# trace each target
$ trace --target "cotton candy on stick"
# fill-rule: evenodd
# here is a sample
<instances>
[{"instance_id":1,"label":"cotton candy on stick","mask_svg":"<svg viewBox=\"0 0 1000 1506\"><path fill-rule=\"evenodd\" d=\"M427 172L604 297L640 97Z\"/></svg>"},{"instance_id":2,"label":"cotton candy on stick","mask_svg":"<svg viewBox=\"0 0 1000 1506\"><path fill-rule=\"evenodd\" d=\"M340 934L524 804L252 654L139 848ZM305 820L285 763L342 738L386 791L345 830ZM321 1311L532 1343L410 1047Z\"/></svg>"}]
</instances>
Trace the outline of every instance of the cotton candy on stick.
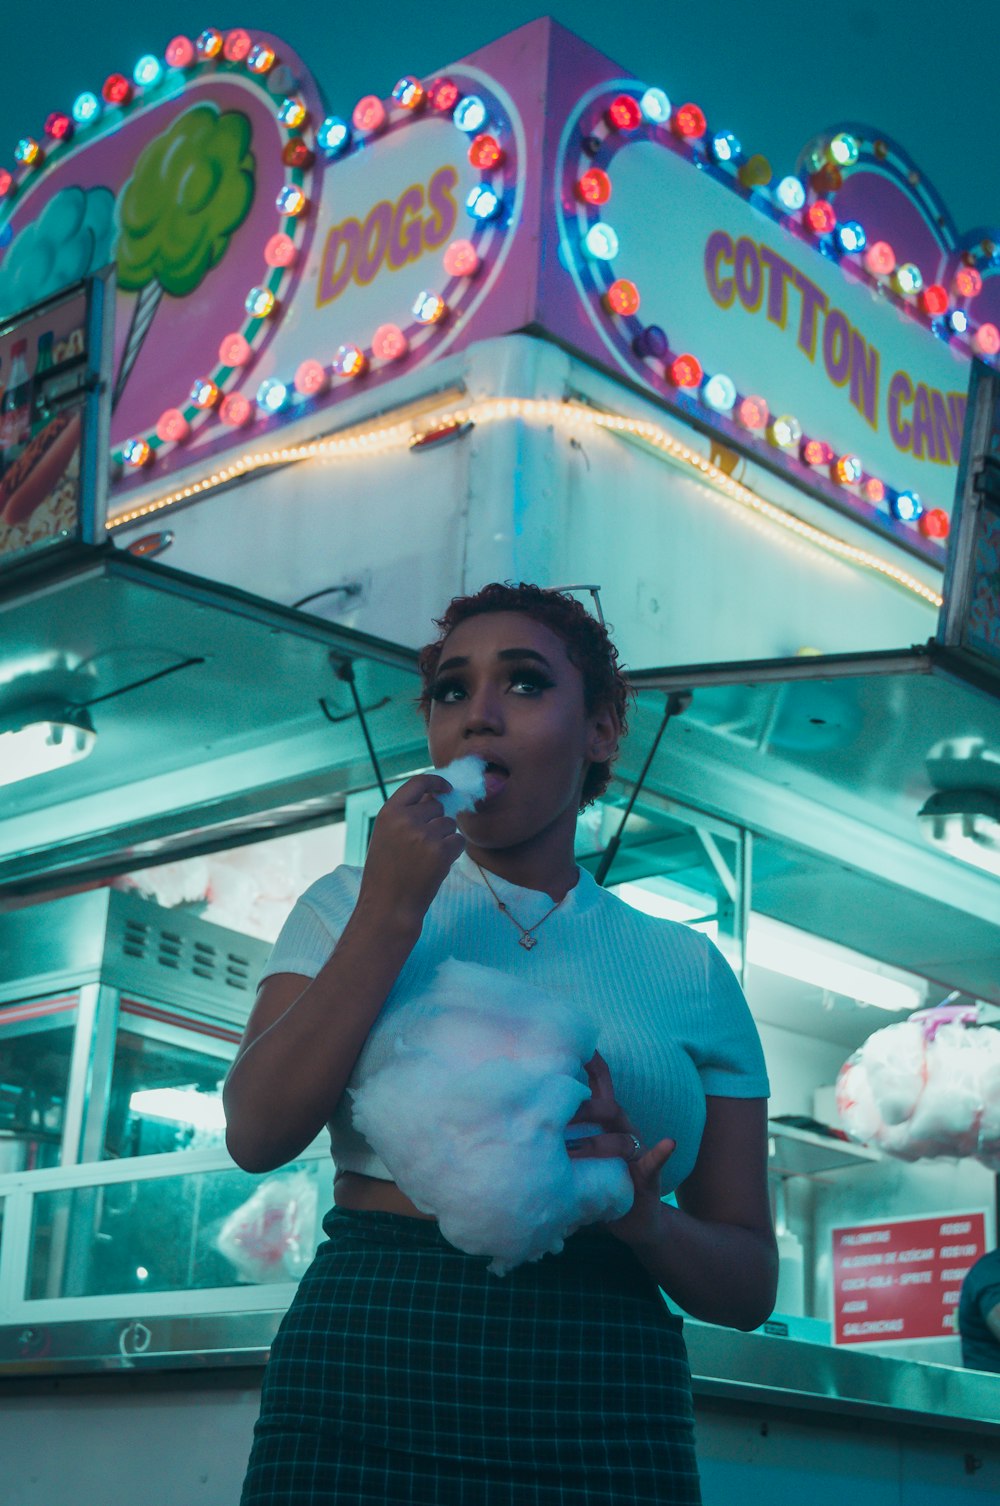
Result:
<instances>
[{"instance_id":1,"label":"cotton candy on stick","mask_svg":"<svg viewBox=\"0 0 1000 1506\"><path fill-rule=\"evenodd\" d=\"M486 761L476 755L466 755L441 768L436 768L433 772L453 785L450 791L436 797L442 805L445 815L454 819L460 813L473 810L476 803L484 798L486 793L485 780Z\"/></svg>"},{"instance_id":2,"label":"cotton candy on stick","mask_svg":"<svg viewBox=\"0 0 1000 1506\"><path fill-rule=\"evenodd\" d=\"M491 1257L490 1271L501 1276L518 1265L561 1250L566 1237L580 1226L622 1216L632 1206L633 1186L625 1161L615 1158L570 1158L565 1145L568 1123L589 1093L583 1068L597 1046L597 1027L573 1005L494 969L450 959L439 968L428 988L393 1011L393 1055L360 1089L352 1092L354 1122L402 1189L421 1210L436 1215L444 1237L464 1252Z\"/></svg>"}]
</instances>

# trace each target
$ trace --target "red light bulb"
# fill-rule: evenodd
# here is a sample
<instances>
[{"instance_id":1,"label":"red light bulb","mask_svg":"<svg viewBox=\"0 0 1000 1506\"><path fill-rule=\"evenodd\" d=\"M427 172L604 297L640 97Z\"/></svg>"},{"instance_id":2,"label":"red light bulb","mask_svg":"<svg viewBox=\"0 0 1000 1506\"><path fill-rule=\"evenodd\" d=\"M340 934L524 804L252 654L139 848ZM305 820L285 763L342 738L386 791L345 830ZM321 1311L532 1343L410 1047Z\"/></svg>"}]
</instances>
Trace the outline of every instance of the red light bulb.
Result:
<instances>
[{"instance_id":1,"label":"red light bulb","mask_svg":"<svg viewBox=\"0 0 1000 1506\"><path fill-rule=\"evenodd\" d=\"M873 276L889 276L896 267L896 257L892 246L887 242L879 240L874 242L867 247L863 255L863 261L866 268Z\"/></svg>"},{"instance_id":2,"label":"red light bulb","mask_svg":"<svg viewBox=\"0 0 1000 1506\"><path fill-rule=\"evenodd\" d=\"M388 361L398 359L406 353L408 345L407 337L399 327L393 324L384 324L377 328L372 339L372 354L376 359Z\"/></svg>"},{"instance_id":3,"label":"red light bulb","mask_svg":"<svg viewBox=\"0 0 1000 1506\"><path fill-rule=\"evenodd\" d=\"M446 249L443 259L444 270L452 277L468 277L476 272L480 263L479 255L471 241L462 239L452 242Z\"/></svg>"},{"instance_id":4,"label":"red light bulb","mask_svg":"<svg viewBox=\"0 0 1000 1506\"><path fill-rule=\"evenodd\" d=\"M941 508L932 508L922 513L918 521L918 527L924 536L933 539L942 539L948 536L950 529L950 521L947 514Z\"/></svg>"},{"instance_id":5,"label":"red light bulb","mask_svg":"<svg viewBox=\"0 0 1000 1506\"><path fill-rule=\"evenodd\" d=\"M170 408L161 414L156 426L157 437L163 442L180 442L189 436L190 426L180 409Z\"/></svg>"},{"instance_id":6,"label":"red light bulb","mask_svg":"<svg viewBox=\"0 0 1000 1506\"><path fill-rule=\"evenodd\" d=\"M769 411L768 406L764 399L756 396L747 396L740 401L737 408L737 415L741 423L750 430L763 429L769 420Z\"/></svg>"},{"instance_id":7,"label":"red light bulb","mask_svg":"<svg viewBox=\"0 0 1000 1506\"><path fill-rule=\"evenodd\" d=\"M232 62L243 62L248 56L252 46L252 40L248 32L242 29L236 29L229 32L226 36L223 48L223 54L226 60Z\"/></svg>"},{"instance_id":8,"label":"red light bulb","mask_svg":"<svg viewBox=\"0 0 1000 1506\"><path fill-rule=\"evenodd\" d=\"M295 244L291 237L281 231L270 237L265 245L264 252L264 259L268 266L275 267L288 267L295 261L296 253Z\"/></svg>"},{"instance_id":9,"label":"red light bulb","mask_svg":"<svg viewBox=\"0 0 1000 1506\"><path fill-rule=\"evenodd\" d=\"M808 439L803 442L801 449L802 458L807 464L815 466L828 465L834 456L831 447L823 441L816 439Z\"/></svg>"},{"instance_id":10,"label":"red light bulb","mask_svg":"<svg viewBox=\"0 0 1000 1506\"><path fill-rule=\"evenodd\" d=\"M932 316L942 315L948 308L948 295L946 289L938 284L931 284L923 288L919 296L919 302L924 312Z\"/></svg>"},{"instance_id":11,"label":"red light bulb","mask_svg":"<svg viewBox=\"0 0 1000 1506\"><path fill-rule=\"evenodd\" d=\"M229 394L225 397L219 410L219 417L222 422L231 427L240 427L247 423L252 416L253 406L249 398L243 394L238 392Z\"/></svg>"},{"instance_id":12,"label":"red light bulb","mask_svg":"<svg viewBox=\"0 0 1000 1506\"><path fill-rule=\"evenodd\" d=\"M683 353L675 358L671 363L668 369L668 375L675 386L685 388L697 386L702 381L703 373L701 365L695 356L689 353Z\"/></svg>"},{"instance_id":13,"label":"red light bulb","mask_svg":"<svg viewBox=\"0 0 1000 1506\"><path fill-rule=\"evenodd\" d=\"M604 300L609 311L622 316L630 316L638 310L640 303L639 291L634 283L626 279L619 279L612 283L604 295Z\"/></svg>"},{"instance_id":14,"label":"red light bulb","mask_svg":"<svg viewBox=\"0 0 1000 1506\"><path fill-rule=\"evenodd\" d=\"M973 345L980 354L988 356L993 356L1000 352L1000 331L995 324L987 322L978 326L973 336Z\"/></svg>"},{"instance_id":15,"label":"red light bulb","mask_svg":"<svg viewBox=\"0 0 1000 1506\"><path fill-rule=\"evenodd\" d=\"M359 100L354 109L352 116L352 121L355 127L359 130L371 133L376 131L384 125L386 118L386 112L381 99L374 95L368 95Z\"/></svg>"},{"instance_id":16,"label":"red light bulb","mask_svg":"<svg viewBox=\"0 0 1000 1506\"><path fill-rule=\"evenodd\" d=\"M683 138L692 140L704 136L707 129L707 122L703 111L696 104L687 103L678 107L673 113L671 120L671 126L675 133Z\"/></svg>"},{"instance_id":17,"label":"red light bulb","mask_svg":"<svg viewBox=\"0 0 1000 1506\"><path fill-rule=\"evenodd\" d=\"M631 131L637 128L642 122L642 114L638 101L631 96L622 94L614 99L608 109L607 114L608 123L615 129L623 131Z\"/></svg>"},{"instance_id":18,"label":"red light bulb","mask_svg":"<svg viewBox=\"0 0 1000 1506\"><path fill-rule=\"evenodd\" d=\"M240 367L250 360L251 350L249 343L241 333L235 332L225 336L220 344L218 352L220 363L226 367Z\"/></svg>"},{"instance_id":19,"label":"red light bulb","mask_svg":"<svg viewBox=\"0 0 1000 1506\"><path fill-rule=\"evenodd\" d=\"M979 271L972 267L960 267L953 278L953 289L957 296L967 299L975 297L982 291L983 281Z\"/></svg>"},{"instance_id":20,"label":"red light bulb","mask_svg":"<svg viewBox=\"0 0 1000 1506\"><path fill-rule=\"evenodd\" d=\"M487 171L500 165L504 159L504 152L494 137L488 134L482 134L475 137L471 143L468 152L468 159L471 165L481 171Z\"/></svg>"},{"instance_id":21,"label":"red light bulb","mask_svg":"<svg viewBox=\"0 0 1000 1506\"><path fill-rule=\"evenodd\" d=\"M446 78L442 78L433 82L428 91L428 98L433 110L444 113L452 111L460 98L460 90L452 80Z\"/></svg>"},{"instance_id":22,"label":"red light bulb","mask_svg":"<svg viewBox=\"0 0 1000 1506\"><path fill-rule=\"evenodd\" d=\"M807 207L805 214L806 224L817 234L828 234L834 229L836 222L836 215L832 206L827 200L817 199Z\"/></svg>"},{"instance_id":23,"label":"red light bulb","mask_svg":"<svg viewBox=\"0 0 1000 1506\"><path fill-rule=\"evenodd\" d=\"M193 42L186 36L180 35L173 38L168 44L165 50L165 59L169 67L180 69L190 68L195 59L195 48Z\"/></svg>"},{"instance_id":24,"label":"red light bulb","mask_svg":"<svg viewBox=\"0 0 1000 1506\"><path fill-rule=\"evenodd\" d=\"M66 140L72 135L73 123L71 117L61 112L52 112L45 121L45 133L55 140Z\"/></svg>"},{"instance_id":25,"label":"red light bulb","mask_svg":"<svg viewBox=\"0 0 1000 1506\"><path fill-rule=\"evenodd\" d=\"M296 169L304 169L310 167L314 161L314 154L301 137L297 137L288 141L282 149L282 161L286 166Z\"/></svg>"},{"instance_id":26,"label":"red light bulb","mask_svg":"<svg viewBox=\"0 0 1000 1506\"><path fill-rule=\"evenodd\" d=\"M590 168L581 176L576 185L576 191L580 199L584 202L595 205L601 205L607 202L611 195L611 183L607 173L598 168Z\"/></svg>"},{"instance_id":27,"label":"red light bulb","mask_svg":"<svg viewBox=\"0 0 1000 1506\"><path fill-rule=\"evenodd\" d=\"M132 86L128 79L122 74L112 74L105 81L102 88L103 97L106 102L113 105L122 105L128 102L132 95Z\"/></svg>"}]
</instances>

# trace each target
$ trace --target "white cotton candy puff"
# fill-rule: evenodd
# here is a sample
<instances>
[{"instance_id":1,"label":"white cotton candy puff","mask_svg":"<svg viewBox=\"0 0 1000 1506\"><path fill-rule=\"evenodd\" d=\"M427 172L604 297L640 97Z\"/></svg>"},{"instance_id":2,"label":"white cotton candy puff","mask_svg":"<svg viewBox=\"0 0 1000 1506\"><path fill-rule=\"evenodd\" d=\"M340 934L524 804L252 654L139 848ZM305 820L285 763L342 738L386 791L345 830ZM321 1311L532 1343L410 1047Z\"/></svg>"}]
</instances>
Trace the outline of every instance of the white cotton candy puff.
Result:
<instances>
[{"instance_id":1,"label":"white cotton candy puff","mask_svg":"<svg viewBox=\"0 0 1000 1506\"><path fill-rule=\"evenodd\" d=\"M472 810L477 802L485 797L485 760L476 755L467 755L451 762L446 767L434 769L434 773L448 781L453 786L450 791L436 797L440 801L445 815L454 819L460 813Z\"/></svg>"},{"instance_id":2,"label":"white cotton candy puff","mask_svg":"<svg viewBox=\"0 0 1000 1506\"><path fill-rule=\"evenodd\" d=\"M597 1027L575 1007L491 968L449 959L439 967L428 989L393 1013L395 1033L392 1058L352 1095L354 1124L420 1211L435 1214L445 1239L467 1253L492 1257L488 1270L500 1276L521 1264L561 1250L567 1235L584 1225L621 1216L632 1206L634 1191L625 1161L613 1158L570 1159L565 1146L567 1124L589 1093L582 1068L596 1050Z\"/></svg>"},{"instance_id":3,"label":"white cotton candy puff","mask_svg":"<svg viewBox=\"0 0 1000 1506\"><path fill-rule=\"evenodd\" d=\"M864 1060L873 1093L883 1119L889 1126L901 1123L913 1113L926 1081L925 1044L923 1031L919 1025L903 1022L876 1032L865 1042L863 1049Z\"/></svg>"},{"instance_id":4,"label":"white cotton candy puff","mask_svg":"<svg viewBox=\"0 0 1000 1506\"><path fill-rule=\"evenodd\" d=\"M926 1033L918 1020L894 1024L872 1034L843 1067L838 1079L837 1102L841 1122L852 1137L908 1161L929 1158L960 1158L974 1156L991 1169L1000 1169L1000 1032L954 1020Z\"/></svg>"}]
</instances>

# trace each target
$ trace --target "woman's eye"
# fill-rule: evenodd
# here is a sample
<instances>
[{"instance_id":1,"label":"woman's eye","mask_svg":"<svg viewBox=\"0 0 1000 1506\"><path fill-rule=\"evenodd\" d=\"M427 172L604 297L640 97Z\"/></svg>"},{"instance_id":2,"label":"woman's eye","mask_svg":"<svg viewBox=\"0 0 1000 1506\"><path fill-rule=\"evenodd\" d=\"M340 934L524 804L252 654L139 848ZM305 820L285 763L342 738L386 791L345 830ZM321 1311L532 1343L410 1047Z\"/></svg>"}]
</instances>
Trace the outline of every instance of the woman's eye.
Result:
<instances>
[{"instance_id":1,"label":"woman's eye","mask_svg":"<svg viewBox=\"0 0 1000 1506\"><path fill-rule=\"evenodd\" d=\"M552 687L553 682L546 677L534 671L525 671L512 674L510 682L511 687L525 687L533 692L538 692Z\"/></svg>"},{"instance_id":2,"label":"woman's eye","mask_svg":"<svg viewBox=\"0 0 1000 1506\"><path fill-rule=\"evenodd\" d=\"M429 694L432 701L448 704L454 701L459 695L464 694L464 687L456 680L443 679L432 683Z\"/></svg>"}]
</instances>

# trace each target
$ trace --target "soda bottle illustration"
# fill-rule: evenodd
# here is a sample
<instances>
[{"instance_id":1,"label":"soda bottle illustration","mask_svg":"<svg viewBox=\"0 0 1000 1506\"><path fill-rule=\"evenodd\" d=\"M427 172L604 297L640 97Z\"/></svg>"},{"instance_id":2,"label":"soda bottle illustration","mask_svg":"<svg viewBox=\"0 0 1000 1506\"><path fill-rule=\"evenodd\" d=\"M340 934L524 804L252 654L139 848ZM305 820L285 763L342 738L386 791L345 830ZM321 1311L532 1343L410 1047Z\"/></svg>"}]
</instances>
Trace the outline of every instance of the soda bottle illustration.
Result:
<instances>
[{"instance_id":1,"label":"soda bottle illustration","mask_svg":"<svg viewBox=\"0 0 1000 1506\"><path fill-rule=\"evenodd\" d=\"M11 360L11 368L0 414L0 444L3 450L5 463L8 467L15 460L30 438L31 420L31 385L27 364L27 340L23 338L14 343Z\"/></svg>"},{"instance_id":2,"label":"soda bottle illustration","mask_svg":"<svg viewBox=\"0 0 1000 1506\"><path fill-rule=\"evenodd\" d=\"M45 374L54 366L53 347L54 334L49 330L38 337L37 356L32 388L30 432L32 437L49 422L52 415L48 407L45 386Z\"/></svg>"}]
</instances>

